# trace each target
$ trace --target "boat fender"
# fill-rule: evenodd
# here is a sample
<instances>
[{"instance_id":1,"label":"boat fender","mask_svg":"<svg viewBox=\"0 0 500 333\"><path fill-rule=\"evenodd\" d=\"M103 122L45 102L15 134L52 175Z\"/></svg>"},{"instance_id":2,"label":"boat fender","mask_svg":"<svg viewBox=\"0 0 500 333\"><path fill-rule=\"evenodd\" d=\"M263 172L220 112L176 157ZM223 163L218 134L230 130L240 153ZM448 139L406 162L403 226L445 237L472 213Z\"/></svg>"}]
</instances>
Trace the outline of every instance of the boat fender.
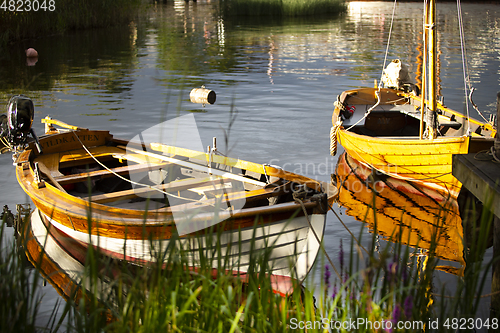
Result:
<instances>
[{"instance_id":1,"label":"boat fender","mask_svg":"<svg viewBox=\"0 0 500 333\"><path fill-rule=\"evenodd\" d=\"M330 134L330 154L331 156L335 156L337 151L337 137L338 131L343 122L339 121L335 124L335 125L331 127Z\"/></svg>"}]
</instances>

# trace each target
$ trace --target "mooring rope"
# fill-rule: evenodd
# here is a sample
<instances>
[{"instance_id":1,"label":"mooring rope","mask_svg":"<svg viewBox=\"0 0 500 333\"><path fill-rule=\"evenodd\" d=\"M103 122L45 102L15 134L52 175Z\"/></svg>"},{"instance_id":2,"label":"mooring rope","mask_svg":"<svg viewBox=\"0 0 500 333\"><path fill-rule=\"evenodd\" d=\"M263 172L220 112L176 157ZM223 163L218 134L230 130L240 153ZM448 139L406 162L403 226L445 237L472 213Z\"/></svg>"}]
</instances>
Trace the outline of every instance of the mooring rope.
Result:
<instances>
[{"instance_id":1,"label":"mooring rope","mask_svg":"<svg viewBox=\"0 0 500 333\"><path fill-rule=\"evenodd\" d=\"M380 92L379 94L380 89L379 87L379 90L375 91L375 94L377 98L377 102L365 112L364 116L360 119L354 124L349 127L349 128L345 130L348 131L365 119L371 112L374 109L379 105L381 101L380 96Z\"/></svg>"},{"instance_id":2,"label":"mooring rope","mask_svg":"<svg viewBox=\"0 0 500 333\"><path fill-rule=\"evenodd\" d=\"M329 206L330 209L334 214L346 230L356 242L359 247L364 250L367 255L369 255L369 253L363 245L359 243L359 242L355 236L346 225L340 217L334 210L332 206Z\"/></svg>"}]
</instances>

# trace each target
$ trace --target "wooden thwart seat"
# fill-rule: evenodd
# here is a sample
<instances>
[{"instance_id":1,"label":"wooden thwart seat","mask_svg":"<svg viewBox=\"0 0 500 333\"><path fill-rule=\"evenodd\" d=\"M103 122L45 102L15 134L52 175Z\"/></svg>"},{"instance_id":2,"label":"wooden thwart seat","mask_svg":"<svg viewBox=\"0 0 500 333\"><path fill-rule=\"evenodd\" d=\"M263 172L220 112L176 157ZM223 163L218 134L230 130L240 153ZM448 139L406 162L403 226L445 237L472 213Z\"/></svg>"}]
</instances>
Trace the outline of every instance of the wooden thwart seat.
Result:
<instances>
[{"instance_id":1,"label":"wooden thwart seat","mask_svg":"<svg viewBox=\"0 0 500 333\"><path fill-rule=\"evenodd\" d=\"M156 190L160 190L168 192L180 191L192 188L195 186L204 186L212 184L214 185L232 181L229 179L218 179L204 178L200 179L196 178L197 179L186 179L158 185L135 189L125 190L97 195L93 195L90 200L95 203L105 203L114 202L114 201L131 199L143 195L147 195L148 193L159 192Z\"/></svg>"},{"instance_id":2,"label":"wooden thwart seat","mask_svg":"<svg viewBox=\"0 0 500 333\"><path fill-rule=\"evenodd\" d=\"M77 174L65 175L54 178L62 185L80 182L90 179L112 177L117 174L122 176L134 173L156 170L159 168L164 167L168 165L168 163L164 163L163 165L157 165L153 166L146 164L140 164L111 168L110 171L106 169L102 170L92 171Z\"/></svg>"}]
</instances>

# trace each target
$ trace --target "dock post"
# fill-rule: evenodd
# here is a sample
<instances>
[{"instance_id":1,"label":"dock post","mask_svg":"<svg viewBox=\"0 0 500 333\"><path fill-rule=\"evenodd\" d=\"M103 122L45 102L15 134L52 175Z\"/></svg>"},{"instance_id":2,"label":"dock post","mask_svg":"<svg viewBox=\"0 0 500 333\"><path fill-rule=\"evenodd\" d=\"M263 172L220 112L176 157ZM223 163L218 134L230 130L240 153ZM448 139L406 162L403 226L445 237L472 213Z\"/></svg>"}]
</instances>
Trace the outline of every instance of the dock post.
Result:
<instances>
[{"instance_id":1,"label":"dock post","mask_svg":"<svg viewBox=\"0 0 500 333\"><path fill-rule=\"evenodd\" d=\"M491 318L500 318L500 217L495 215L493 222L493 260L494 260L492 268L492 282L491 289L492 293L490 313ZM500 159L500 136L497 132L494 144L494 148L493 153L497 159ZM497 131L500 127L500 91L497 95Z\"/></svg>"},{"instance_id":2,"label":"dock post","mask_svg":"<svg viewBox=\"0 0 500 333\"><path fill-rule=\"evenodd\" d=\"M498 216L494 216L493 225L493 233L494 231L493 240L493 254L492 277L491 291L492 293L491 299L490 316L492 318L500 318L500 219Z\"/></svg>"},{"instance_id":3,"label":"dock post","mask_svg":"<svg viewBox=\"0 0 500 333\"><path fill-rule=\"evenodd\" d=\"M497 125L496 123L497 132L494 143L494 149L493 153L498 161L499 159L500 161L500 133L499 135L498 130L500 127L500 92L498 93L497 94L497 120L496 118Z\"/></svg>"}]
</instances>

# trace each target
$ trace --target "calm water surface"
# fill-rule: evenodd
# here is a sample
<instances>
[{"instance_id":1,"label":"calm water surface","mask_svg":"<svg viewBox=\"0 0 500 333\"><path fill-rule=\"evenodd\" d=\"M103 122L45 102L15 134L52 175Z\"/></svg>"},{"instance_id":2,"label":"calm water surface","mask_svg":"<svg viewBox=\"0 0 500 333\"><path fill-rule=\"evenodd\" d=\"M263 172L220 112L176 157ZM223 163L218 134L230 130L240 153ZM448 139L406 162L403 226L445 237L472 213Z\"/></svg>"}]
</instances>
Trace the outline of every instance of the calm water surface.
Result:
<instances>
[{"instance_id":1,"label":"calm water surface","mask_svg":"<svg viewBox=\"0 0 500 333\"><path fill-rule=\"evenodd\" d=\"M235 157L256 162L280 165L288 170L326 181L335 170L337 158L329 156L329 135L333 102L342 91L356 86L370 86L381 76L391 24L393 4L389 2L352 2L346 15L339 18L319 18L274 22L223 21L217 17L213 4L204 1L192 2L178 1L152 8L149 16L125 27L78 32L26 41L11 46L6 54L0 54L0 107L4 110L10 96L21 92L34 100L36 109L35 130L42 134L43 128L39 120L46 115L83 127L108 130L118 137L130 138L161 121L190 113L194 113L203 143L210 146L213 136L218 137L219 149ZM476 90L474 101L486 116L496 112L496 97L500 76L500 5L466 3L462 8L470 78ZM455 4L438 4L441 93L447 106L460 111L464 110L462 59ZM416 64L421 42L421 17L422 3L398 3L396 10L387 60L402 58L413 74L419 70ZM17 183L10 155L1 155L0 160L0 204L15 209L15 204L30 201ZM330 213L327 220L325 247L334 262L338 262L339 241L350 244L351 236L334 215ZM217 103L203 107L189 102L189 91L202 85L217 92ZM344 208L336 206L345 224L356 234L363 229L365 246L369 241L367 230L362 224L346 214ZM34 66L27 66L24 48L35 47L41 55ZM449 274L437 273L435 282L438 286L455 278ZM46 302L51 303L57 299L57 293L46 286ZM222 142L226 132L229 144L227 148ZM485 302L484 315L490 312ZM319 272L309 277L319 277Z\"/></svg>"}]
</instances>

